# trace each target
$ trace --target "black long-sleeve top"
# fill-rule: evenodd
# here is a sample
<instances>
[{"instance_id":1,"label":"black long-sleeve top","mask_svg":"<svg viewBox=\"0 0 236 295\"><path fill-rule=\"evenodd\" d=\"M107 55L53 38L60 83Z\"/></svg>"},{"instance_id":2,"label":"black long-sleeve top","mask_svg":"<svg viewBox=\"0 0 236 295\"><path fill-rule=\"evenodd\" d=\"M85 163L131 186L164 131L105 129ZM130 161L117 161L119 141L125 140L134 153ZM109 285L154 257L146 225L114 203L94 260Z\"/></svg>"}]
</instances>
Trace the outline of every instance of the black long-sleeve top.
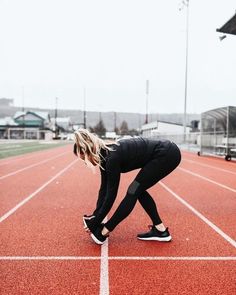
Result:
<instances>
[{"instance_id":1,"label":"black long-sleeve top","mask_svg":"<svg viewBox=\"0 0 236 295\"><path fill-rule=\"evenodd\" d=\"M100 168L101 176L101 184L98 197L97 206L96 210L94 212L97 218L97 222L101 222L109 212L115 200L117 193L119 185L120 179L120 174L144 167L152 158L165 155L169 148L171 144L171 142L167 140L158 140L148 139L139 137L137 138L124 139L117 142L117 146L116 144L111 145L112 151L101 150L102 158L101 165L103 169Z\"/></svg>"}]
</instances>

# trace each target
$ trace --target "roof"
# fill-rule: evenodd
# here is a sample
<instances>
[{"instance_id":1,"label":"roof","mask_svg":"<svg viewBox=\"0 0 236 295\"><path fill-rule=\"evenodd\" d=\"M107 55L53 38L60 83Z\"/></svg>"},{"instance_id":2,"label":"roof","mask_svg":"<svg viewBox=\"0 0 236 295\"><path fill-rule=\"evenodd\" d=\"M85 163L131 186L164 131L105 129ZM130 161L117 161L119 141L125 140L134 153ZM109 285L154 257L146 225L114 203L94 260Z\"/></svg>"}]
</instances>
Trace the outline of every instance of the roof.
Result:
<instances>
[{"instance_id":1,"label":"roof","mask_svg":"<svg viewBox=\"0 0 236 295\"><path fill-rule=\"evenodd\" d=\"M8 126L6 125L11 126L18 126L18 124L10 117L6 117L4 118L0 118L0 126Z\"/></svg>"},{"instance_id":2,"label":"roof","mask_svg":"<svg viewBox=\"0 0 236 295\"><path fill-rule=\"evenodd\" d=\"M49 114L48 112L32 111L17 111L14 116L14 120L15 119L19 117L30 113L31 114L37 115L36 116L41 118L45 120L49 119L48 118Z\"/></svg>"},{"instance_id":3,"label":"roof","mask_svg":"<svg viewBox=\"0 0 236 295\"><path fill-rule=\"evenodd\" d=\"M236 12L235 15L222 26L221 28L215 30L218 32L223 33L236 35Z\"/></svg>"},{"instance_id":4,"label":"roof","mask_svg":"<svg viewBox=\"0 0 236 295\"><path fill-rule=\"evenodd\" d=\"M234 111L236 110L236 106L224 106L226 107L222 107L206 111L202 113L203 117L204 115L208 115L214 117L222 116L226 116L228 112L228 110L234 110Z\"/></svg>"},{"instance_id":5,"label":"roof","mask_svg":"<svg viewBox=\"0 0 236 295\"><path fill-rule=\"evenodd\" d=\"M144 130L152 128L156 128L158 127L158 123L168 124L178 126L183 126L183 124L182 123L178 123L172 122L162 120L158 120L156 121L155 121L142 125L141 129ZM188 123L187 127L191 127Z\"/></svg>"}]
</instances>

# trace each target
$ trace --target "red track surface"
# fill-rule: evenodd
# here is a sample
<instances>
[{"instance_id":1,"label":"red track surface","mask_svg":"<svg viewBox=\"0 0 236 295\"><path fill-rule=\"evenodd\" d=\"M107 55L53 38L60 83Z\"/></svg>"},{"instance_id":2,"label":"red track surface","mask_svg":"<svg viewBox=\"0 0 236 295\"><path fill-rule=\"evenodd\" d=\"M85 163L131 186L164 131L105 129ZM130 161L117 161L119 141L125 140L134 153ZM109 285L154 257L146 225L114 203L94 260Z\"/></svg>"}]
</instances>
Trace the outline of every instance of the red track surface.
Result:
<instances>
[{"instance_id":1,"label":"red track surface","mask_svg":"<svg viewBox=\"0 0 236 295\"><path fill-rule=\"evenodd\" d=\"M1 235L0 239L1 289L2 294L109 294L186 294L236 294L236 288L236 210L236 163L208 157L200 157L183 151L183 159L179 168L150 190L157 204L164 223L169 227L173 239L172 243L147 242L136 240L136 234L146 230L150 221L138 203L131 215L114 230L108 242L101 247L93 243L84 231L81 219L84 213L90 213L94 208L100 182L99 171L94 175L80 160L70 165L75 159L71 151L71 147L68 146L2 160L0 162L0 197ZM111 213L113 212L126 192L127 187L138 171L134 172L122 175L118 196ZM27 202L21 203L27 198Z\"/></svg>"}]
</instances>

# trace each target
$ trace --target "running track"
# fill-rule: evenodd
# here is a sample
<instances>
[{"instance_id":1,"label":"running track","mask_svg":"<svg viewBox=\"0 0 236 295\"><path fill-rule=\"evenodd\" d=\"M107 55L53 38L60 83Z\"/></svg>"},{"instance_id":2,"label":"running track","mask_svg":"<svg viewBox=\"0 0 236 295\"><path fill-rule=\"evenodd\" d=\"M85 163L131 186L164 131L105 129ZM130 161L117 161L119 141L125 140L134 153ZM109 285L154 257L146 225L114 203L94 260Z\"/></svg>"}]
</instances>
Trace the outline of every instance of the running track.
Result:
<instances>
[{"instance_id":1,"label":"running track","mask_svg":"<svg viewBox=\"0 0 236 295\"><path fill-rule=\"evenodd\" d=\"M202 157L186 152L182 153L183 159L179 168L150 190L157 204L164 222L170 229L173 239L171 243L148 242L136 240L136 234L146 230L150 222L138 203L131 215L111 234L109 240L101 247L93 243L90 238L84 231L81 219L83 214L91 212L95 204L100 180L98 170L95 175L73 156L70 145L53 149L5 159L0 161L0 220L1 234L0 238L1 294L122 294L236 294L236 163L214 158ZM122 175L118 197L113 209L115 209L137 171Z\"/></svg>"}]
</instances>

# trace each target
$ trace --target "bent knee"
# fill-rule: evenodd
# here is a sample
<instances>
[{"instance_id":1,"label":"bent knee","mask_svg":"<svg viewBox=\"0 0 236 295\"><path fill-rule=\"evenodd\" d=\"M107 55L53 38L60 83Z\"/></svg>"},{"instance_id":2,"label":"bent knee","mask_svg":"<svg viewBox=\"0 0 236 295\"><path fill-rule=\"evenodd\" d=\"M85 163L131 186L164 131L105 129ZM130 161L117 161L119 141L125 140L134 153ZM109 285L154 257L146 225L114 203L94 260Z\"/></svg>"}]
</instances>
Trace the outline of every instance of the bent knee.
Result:
<instances>
[{"instance_id":1,"label":"bent knee","mask_svg":"<svg viewBox=\"0 0 236 295\"><path fill-rule=\"evenodd\" d=\"M137 194L140 189L140 183L135 180L129 185L128 190L128 194L133 195Z\"/></svg>"}]
</instances>

